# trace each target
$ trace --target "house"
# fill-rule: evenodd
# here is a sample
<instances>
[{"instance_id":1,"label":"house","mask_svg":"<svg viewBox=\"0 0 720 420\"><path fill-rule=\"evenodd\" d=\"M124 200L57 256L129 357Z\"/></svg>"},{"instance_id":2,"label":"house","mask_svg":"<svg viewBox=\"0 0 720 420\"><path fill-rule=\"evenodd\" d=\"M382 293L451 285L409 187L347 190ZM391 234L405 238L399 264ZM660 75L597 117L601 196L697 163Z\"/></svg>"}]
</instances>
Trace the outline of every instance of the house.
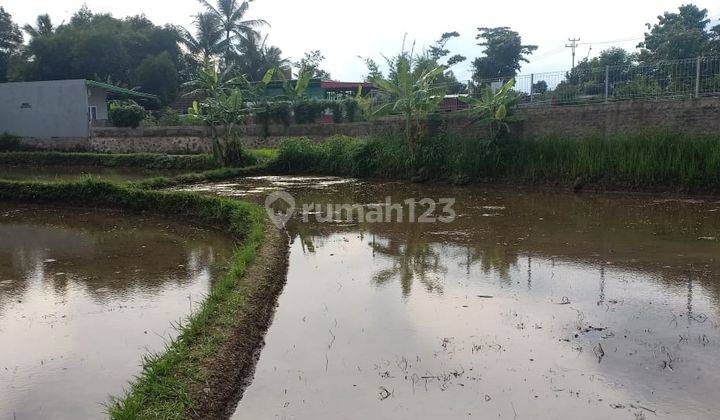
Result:
<instances>
[{"instance_id":1,"label":"house","mask_svg":"<svg viewBox=\"0 0 720 420\"><path fill-rule=\"evenodd\" d=\"M306 97L317 100L340 100L349 97L356 97L359 87L362 87L362 95L370 94L377 89L373 84L365 82L353 82L325 81L318 79L311 79L305 91ZM270 82L265 91L264 97L269 99L276 98L281 98L285 96L284 81L275 80ZM180 113L186 113L196 100L200 98L186 96L180 98L171 105L171 108ZM289 83L294 87L297 81L293 80Z\"/></svg>"},{"instance_id":2,"label":"house","mask_svg":"<svg viewBox=\"0 0 720 420\"><path fill-rule=\"evenodd\" d=\"M9 83L0 83L0 133L6 132L17 136L31 138L81 138L89 136L91 125L105 125L108 119L108 102L113 99L128 98L144 101L158 101L156 96L142 93L95 81L80 79L76 80L65 80Z\"/></svg>"}]
</instances>

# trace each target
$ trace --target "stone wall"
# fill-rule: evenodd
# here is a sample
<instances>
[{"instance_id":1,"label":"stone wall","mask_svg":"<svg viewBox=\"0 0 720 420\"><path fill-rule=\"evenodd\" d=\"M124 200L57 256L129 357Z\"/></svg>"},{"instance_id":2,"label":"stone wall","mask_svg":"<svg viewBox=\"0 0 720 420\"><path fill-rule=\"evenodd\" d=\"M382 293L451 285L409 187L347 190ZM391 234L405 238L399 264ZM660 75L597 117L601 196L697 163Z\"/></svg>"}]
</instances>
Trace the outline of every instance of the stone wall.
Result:
<instances>
[{"instance_id":1,"label":"stone wall","mask_svg":"<svg viewBox=\"0 0 720 420\"><path fill-rule=\"evenodd\" d=\"M519 127L524 138L533 139L549 135L561 135L582 137L588 135L599 135L608 137L625 132L665 129L699 133L720 133L720 98L699 98L701 99L624 102L592 105L519 109L515 114L523 119Z\"/></svg>"},{"instance_id":2,"label":"stone wall","mask_svg":"<svg viewBox=\"0 0 720 420\"><path fill-rule=\"evenodd\" d=\"M583 137L589 135L612 136L623 132L665 129L705 133L720 133L720 98L704 98L695 100L628 102L578 106L517 109L516 115L522 118L522 122L513 127L515 133L525 139L534 139L552 135ZM24 143L43 149L68 150L81 150L97 152L130 153L142 152L179 154L202 153L212 150L209 129L202 127L157 127L132 129L99 127L93 129L90 138L56 139L24 139ZM402 128L401 118L386 118L369 123L318 124L282 126L271 126L266 137L262 127L254 125L246 128L245 143L252 148L276 147L282 139L289 137L306 137L320 141L332 135L344 135L356 137L366 136L378 130ZM469 126L463 117L456 115L450 118L450 128L465 134L483 136L483 128Z\"/></svg>"}]
</instances>

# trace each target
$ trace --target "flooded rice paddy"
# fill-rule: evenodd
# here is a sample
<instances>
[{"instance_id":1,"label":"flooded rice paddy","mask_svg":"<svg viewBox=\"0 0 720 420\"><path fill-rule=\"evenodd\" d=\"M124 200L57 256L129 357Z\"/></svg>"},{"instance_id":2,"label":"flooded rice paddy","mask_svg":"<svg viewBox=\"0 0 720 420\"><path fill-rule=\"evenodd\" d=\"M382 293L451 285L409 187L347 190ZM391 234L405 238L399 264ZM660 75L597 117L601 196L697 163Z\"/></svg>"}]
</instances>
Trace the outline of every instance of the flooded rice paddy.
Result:
<instances>
[{"instance_id":1,"label":"flooded rice paddy","mask_svg":"<svg viewBox=\"0 0 720 420\"><path fill-rule=\"evenodd\" d=\"M301 203L360 203L372 208L390 196L395 203L409 199L455 197L458 217L452 224L356 223L337 217L327 224L293 218L287 225L292 241L288 279L253 378L236 410L235 419L400 418L709 418L720 418L717 385L720 381L720 203L716 200L672 200L649 196L579 195L500 189L461 188L327 178L264 177L196 187L192 190L249 199L262 203L270 191L285 190Z\"/></svg>"},{"instance_id":2,"label":"flooded rice paddy","mask_svg":"<svg viewBox=\"0 0 720 420\"><path fill-rule=\"evenodd\" d=\"M120 167L116 168L106 167L82 166L43 166L39 167L29 166L0 166L0 179L11 180L34 181L68 181L79 180L88 177L101 177L104 179L112 181L134 181L153 177L178 175L187 171L175 170L156 170L140 168L128 168Z\"/></svg>"},{"instance_id":3,"label":"flooded rice paddy","mask_svg":"<svg viewBox=\"0 0 720 420\"><path fill-rule=\"evenodd\" d=\"M103 418L109 395L120 396L134 376L139 373L143 355L162 350L166 342L176 334L173 324L198 307L210 289L213 280L223 273L234 246L224 235L157 218L95 210L47 208L1 204L0 209L0 353L0 419L78 419Z\"/></svg>"}]
</instances>

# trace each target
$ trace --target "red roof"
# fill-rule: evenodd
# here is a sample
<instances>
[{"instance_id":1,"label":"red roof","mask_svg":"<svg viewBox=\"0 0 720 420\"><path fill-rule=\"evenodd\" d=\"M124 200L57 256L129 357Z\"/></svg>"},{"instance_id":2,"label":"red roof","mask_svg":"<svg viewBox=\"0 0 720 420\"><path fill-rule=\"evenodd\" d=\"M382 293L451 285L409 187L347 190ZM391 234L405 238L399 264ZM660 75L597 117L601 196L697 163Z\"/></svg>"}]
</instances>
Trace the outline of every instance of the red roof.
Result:
<instances>
[{"instance_id":1,"label":"red roof","mask_svg":"<svg viewBox=\"0 0 720 420\"><path fill-rule=\"evenodd\" d=\"M375 89L375 87L372 83L362 82L352 82L330 81L321 81L321 88L331 90L335 89L350 90L356 90L360 84L364 89Z\"/></svg>"}]
</instances>

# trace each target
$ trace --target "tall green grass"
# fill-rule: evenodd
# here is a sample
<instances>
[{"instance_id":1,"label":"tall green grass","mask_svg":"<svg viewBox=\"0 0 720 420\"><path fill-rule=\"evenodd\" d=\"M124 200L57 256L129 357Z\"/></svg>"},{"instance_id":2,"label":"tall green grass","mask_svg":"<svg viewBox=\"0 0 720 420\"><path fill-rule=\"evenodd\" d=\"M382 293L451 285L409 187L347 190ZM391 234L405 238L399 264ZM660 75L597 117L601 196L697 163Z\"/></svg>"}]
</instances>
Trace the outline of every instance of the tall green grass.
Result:
<instances>
[{"instance_id":1,"label":"tall green grass","mask_svg":"<svg viewBox=\"0 0 720 420\"><path fill-rule=\"evenodd\" d=\"M720 191L720 136L698 135L685 135L673 132L653 132L618 135L609 139L600 136L581 138L548 137L536 140L523 140L509 139L494 144L475 138L443 134L425 140L419 154L419 164L413 168L410 152L399 136L388 135L362 139L335 137L321 144L305 139L288 139L280 147L278 156L271 166L278 171L296 173L316 173L347 176L411 179L420 170L427 179L458 181L496 180L562 184L572 183L579 178L586 182L603 186L636 189L679 188L706 191Z\"/></svg>"}]
</instances>

